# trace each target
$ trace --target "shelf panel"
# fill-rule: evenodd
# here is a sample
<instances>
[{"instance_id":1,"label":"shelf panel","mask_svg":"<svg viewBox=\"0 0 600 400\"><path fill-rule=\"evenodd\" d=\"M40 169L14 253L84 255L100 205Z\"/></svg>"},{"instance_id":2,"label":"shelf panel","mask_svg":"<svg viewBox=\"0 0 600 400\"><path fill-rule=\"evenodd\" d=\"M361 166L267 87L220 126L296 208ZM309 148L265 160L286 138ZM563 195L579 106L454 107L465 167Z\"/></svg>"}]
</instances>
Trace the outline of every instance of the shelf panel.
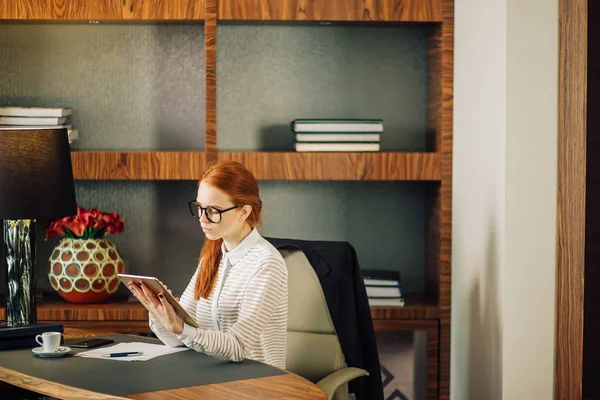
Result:
<instances>
[{"instance_id":1,"label":"shelf panel","mask_svg":"<svg viewBox=\"0 0 600 400\"><path fill-rule=\"evenodd\" d=\"M139 322L148 321L148 312L139 302L128 302L126 298L120 297L109 298L106 302L94 304L84 304L70 303L53 294L47 294L37 305L37 321L60 322L75 327L88 327L90 323L100 321L110 322L116 327L123 329L137 329L144 326ZM439 308L433 302L414 295L406 295L407 306L403 307L371 307L371 313L373 320L386 321L415 320L436 320L440 317ZM5 302L0 308L0 321L5 320ZM380 326L386 324L377 322Z\"/></svg>"},{"instance_id":2,"label":"shelf panel","mask_svg":"<svg viewBox=\"0 0 600 400\"><path fill-rule=\"evenodd\" d=\"M74 178L81 180L195 180L199 178L205 166L206 157L204 152L125 152L111 151L107 152L71 151Z\"/></svg>"},{"instance_id":3,"label":"shelf panel","mask_svg":"<svg viewBox=\"0 0 600 400\"><path fill-rule=\"evenodd\" d=\"M218 160L233 160L241 162L250 169L258 180L398 180L435 181L440 179L439 159L436 153L321 153L299 152L218 152Z\"/></svg>"},{"instance_id":4,"label":"shelf panel","mask_svg":"<svg viewBox=\"0 0 600 400\"><path fill-rule=\"evenodd\" d=\"M123 19L130 20L152 20L156 21L185 20L204 20L204 0L172 0L168 1L152 0L148 1L132 0L123 0Z\"/></svg>"},{"instance_id":5,"label":"shelf panel","mask_svg":"<svg viewBox=\"0 0 600 400\"><path fill-rule=\"evenodd\" d=\"M390 21L413 22L440 22L442 18L442 0L380 0L372 2L366 2L362 0L336 0L320 1L290 0L286 1L276 0L220 0L218 18L225 20L269 20L280 21L293 20L320 21Z\"/></svg>"},{"instance_id":6,"label":"shelf panel","mask_svg":"<svg viewBox=\"0 0 600 400\"><path fill-rule=\"evenodd\" d=\"M410 295L405 295L406 306L402 307L371 307L372 320L437 320L440 316L440 312L439 308L435 302L422 296L408 294Z\"/></svg>"},{"instance_id":7,"label":"shelf panel","mask_svg":"<svg viewBox=\"0 0 600 400\"><path fill-rule=\"evenodd\" d=\"M126 299L121 297L109 298L109 300L103 303L91 304L84 304L70 303L55 295L50 294L37 303L37 320L49 322L100 321L122 321L139 322L148 320L148 312L140 303L136 302L129 303ZM0 309L0 320L5 320L5 302Z\"/></svg>"},{"instance_id":8,"label":"shelf panel","mask_svg":"<svg viewBox=\"0 0 600 400\"><path fill-rule=\"evenodd\" d=\"M0 3L0 19L5 19L14 20L18 19L41 20L119 20L122 16L122 3L118 0L90 1L82 2L78 2L59 0L33 0L23 1L5 1Z\"/></svg>"}]
</instances>

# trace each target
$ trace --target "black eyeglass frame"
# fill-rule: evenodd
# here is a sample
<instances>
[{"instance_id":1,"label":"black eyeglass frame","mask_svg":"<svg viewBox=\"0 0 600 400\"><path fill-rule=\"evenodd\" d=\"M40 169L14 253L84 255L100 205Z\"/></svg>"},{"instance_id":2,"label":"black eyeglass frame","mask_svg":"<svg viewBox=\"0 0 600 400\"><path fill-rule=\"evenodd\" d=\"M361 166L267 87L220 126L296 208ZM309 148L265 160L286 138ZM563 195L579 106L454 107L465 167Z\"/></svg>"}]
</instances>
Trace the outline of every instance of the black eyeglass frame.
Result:
<instances>
[{"instance_id":1,"label":"black eyeglass frame","mask_svg":"<svg viewBox=\"0 0 600 400\"><path fill-rule=\"evenodd\" d=\"M194 200L188 202L190 212L195 219L200 220L204 214L209 222L216 224L220 223L222 220L222 214L228 211L238 208L239 206L235 205L229 208L222 210L216 208L211 206L207 207L202 207ZM206 212L209 208L214 210L218 212L219 216L219 221L217 222L213 221L209 216L207 212ZM197 210L199 210L199 214L197 217L192 207L196 207Z\"/></svg>"}]
</instances>

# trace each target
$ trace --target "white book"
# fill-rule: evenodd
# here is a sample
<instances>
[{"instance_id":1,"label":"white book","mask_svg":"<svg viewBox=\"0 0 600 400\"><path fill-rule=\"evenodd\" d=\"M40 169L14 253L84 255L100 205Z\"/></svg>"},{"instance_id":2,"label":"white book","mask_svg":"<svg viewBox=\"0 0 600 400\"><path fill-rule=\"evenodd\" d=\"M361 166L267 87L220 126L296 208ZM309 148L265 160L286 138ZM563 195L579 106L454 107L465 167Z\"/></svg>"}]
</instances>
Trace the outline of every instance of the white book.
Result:
<instances>
[{"instance_id":1,"label":"white book","mask_svg":"<svg viewBox=\"0 0 600 400\"><path fill-rule=\"evenodd\" d=\"M4 106L0 106L0 116L10 116L33 117L65 117L71 115L71 108L61 108L39 107L22 107Z\"/></svg>"},{"instance_id":2,"label":"white book","mask_svg":"<svg viewBox=\"0 0 600 400\"><path fill-rule=\"evenodd\" d=\"M376 299L370 298L368 300L370 306L391 306L389 307L397 306L401 307L405 306L405 302L403 298L393 298L385 299L387 298L382 299L380 298Z\"/></svg>"},{"instance_id":3,"label":"white book","mask_svg":"<svg viewBox=\"0 0 600 400\"><path fill-rule=\"evenodd\" d=\"M297 119L292 122L292 130L295 132L383 132L383 124L381 120L337 120L301 119Z\"/></svg>"},{"instance_id":4,"label":"white book","mask_svg":"<svg viewBox=\"0 0 600 400\"><path fill-rule=\"evenodd\" d=\"M73 128L71 124L65 124L61 125L30 125L26 126L20 125L14 125L0 126L0 130L29 130L56 129L62 129L64 128L69 129Z\"/></svg>"},{"instance_id":5,"label":"white book","mask_svg":"<svg viewBox=\"0 0 600 400\"><path fill-rule=\"evenodd\" d=\"M0 125L58 125L62 124L66 121L66 117L12 117L0 116Z\"/></svg>"},{"instance_id":6,"label":"white book","mask_svg":"<svg viewBox=\"0 0 600 400\"><path fill-rule=\"evenodd\" d=\"M317 133L298 133L296 136L296 141L301 142L380 142L380 133L331 133L327 134Z\"/></svg>"},{"instance_id":7,"label":"white book","mask_svg":"<svg viewBox=\"0 0 600 400\"><path fill-rule=\"evenodd\" d=\"M363 278L365 286L385 286L398 287L400 283L396 280L391 280L375 279Z\"/></svg>"},{"instance_id":8,"label":"white book","mask_svg":"<svg viewBox=\"0 0 600 400\"><path fill-rule=\"evenodd\" d=\"M380 143L316 143L296 142L295 147L296 151L301 152L376 152L380 150Z\"/></svg>"},{"instance_id":9,"label":"white book","mask_svg":"<svg viewBox=\"0 0 600 400\"><path fill-rule=\"evenodd\" d=\"M384 297L395 298L400 298L401 294L398 287L378 287L366 286L366 293L369 298L373 297L378 298Z\"/></svg>"}]
</instances>

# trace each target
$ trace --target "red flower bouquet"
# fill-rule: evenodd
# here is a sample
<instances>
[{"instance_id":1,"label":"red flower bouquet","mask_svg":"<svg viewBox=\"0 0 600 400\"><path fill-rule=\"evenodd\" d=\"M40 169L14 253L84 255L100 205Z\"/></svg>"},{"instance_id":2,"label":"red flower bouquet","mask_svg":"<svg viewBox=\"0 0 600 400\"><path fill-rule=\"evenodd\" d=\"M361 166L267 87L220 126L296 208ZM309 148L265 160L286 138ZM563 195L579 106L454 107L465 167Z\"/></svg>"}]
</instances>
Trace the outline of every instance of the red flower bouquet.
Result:
<instances>
[{"instance_id":1,"label":"red flower bouquet","mask_svg":"<svg viewBox=\"0 0 600 400\"><path fill-rule=\"evenodd\" d=\"M46 230L46 238L61 237L83 239L101 239L107 234L117 234L123 232L124 228L124 222L117 212L105 213L101 212L98 208L94 207L87 210L80 206L77 206L77 215L64 217L64 218L51 221Z\"/></svg>"}]
</instances>

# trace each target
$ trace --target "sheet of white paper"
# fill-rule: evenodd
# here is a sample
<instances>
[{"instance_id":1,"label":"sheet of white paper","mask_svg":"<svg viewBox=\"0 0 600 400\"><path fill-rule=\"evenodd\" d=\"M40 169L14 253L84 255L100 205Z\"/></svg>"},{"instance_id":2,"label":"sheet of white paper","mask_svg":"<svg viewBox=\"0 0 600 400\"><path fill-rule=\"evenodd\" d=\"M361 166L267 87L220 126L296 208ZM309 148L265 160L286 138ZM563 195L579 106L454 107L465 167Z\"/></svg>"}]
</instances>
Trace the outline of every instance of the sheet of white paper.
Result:
<instances>
[{"instance_id":1,"label":"sheet of white paper","mask_svg":"<svg viewBox=\"0 0 600 400\"><path fill-rule=\"evenodd\" d=\"M145 361L160 356L188 350L190 349L186 347L179 347L173 348L160 344L153 344L138 342L122 342L108 347L104 347L74 354L74 355L86 358L96 358L108 360L125 361ZM115 353L120 353L123 352L142 352L142 355L138 356L112 357L105 357L104 354Z\"/></svg>"}]
</instances>

